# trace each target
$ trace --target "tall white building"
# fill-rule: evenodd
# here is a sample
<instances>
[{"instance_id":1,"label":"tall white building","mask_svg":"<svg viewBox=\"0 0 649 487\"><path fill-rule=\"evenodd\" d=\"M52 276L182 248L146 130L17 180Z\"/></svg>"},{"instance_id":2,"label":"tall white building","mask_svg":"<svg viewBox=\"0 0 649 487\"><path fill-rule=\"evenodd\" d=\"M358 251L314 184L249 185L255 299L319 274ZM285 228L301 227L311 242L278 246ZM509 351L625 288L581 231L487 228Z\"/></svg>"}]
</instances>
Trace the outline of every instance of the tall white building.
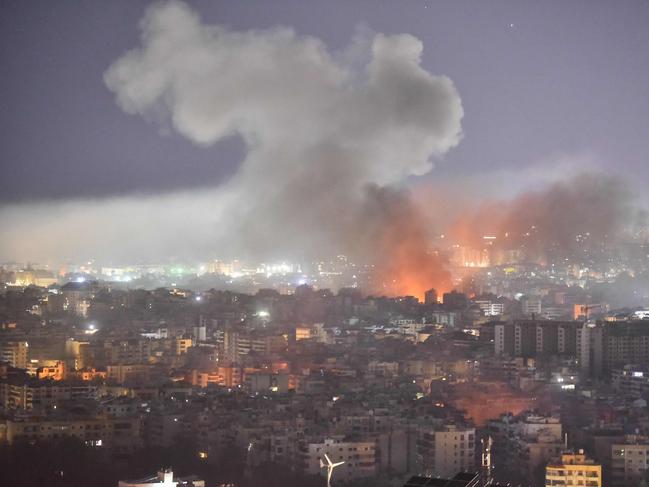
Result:
<instances>
[{"instance_id":1,"label":"tall white building","mask_svg":"<svg viewBox=\"0 0 649 487\"><path fill-rule=\"evenodd\" d=\"M453 425L448 425L444 427L421 431L417 446L420 465L424 474L449 478L459 472L475 471L476 464L475 428L464 427Z\"/></svg>"},{"instance_id":2,"label":"tall white building","mask_svg":"<svg viewBox=\"0 0 649 487\"><path fill-rule=\"evenodd\" d=\"M133 480L119 481L118 487L174 487L188 485L195 487L205 487L205 482L194 476L184 477L174 477L172 469L166 469L158 472L157 475L137 480Z\"/></svg>"}]
</instances>

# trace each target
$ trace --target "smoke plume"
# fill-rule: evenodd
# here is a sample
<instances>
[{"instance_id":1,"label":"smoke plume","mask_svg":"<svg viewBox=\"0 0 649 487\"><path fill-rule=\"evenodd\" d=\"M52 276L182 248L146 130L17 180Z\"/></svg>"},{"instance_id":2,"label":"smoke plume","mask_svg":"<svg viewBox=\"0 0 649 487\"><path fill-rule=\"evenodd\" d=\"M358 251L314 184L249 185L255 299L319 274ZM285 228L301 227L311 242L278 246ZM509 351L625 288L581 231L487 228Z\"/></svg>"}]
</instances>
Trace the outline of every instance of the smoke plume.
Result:
<instances>
[{"instance_id":1,"label":"smoke plume","mask_svg":"<svg viewBox=\"0 0 649 487\"><path fill-rule=\"evenodd\" d=\"M425 291L433 287L440 293L450 291L452 287L451 276L446 267L446 262L431 245L431 237L428 232L427 220L421 208L414 204L408 193L390 188L373 186L368 188L366 204L363 208L364 213L360 219L363 237L358 252L364 252L375 265L374 280L374 292L392 295L412 295L422 298Z\"/></svg>"},{"instance_id":2,"label":"smoke plume","mask_svg":"<svg viewBox=\"0 0 649 487\"><path fill-rule=\"evenodd\" d=\"M519 250L525 260L542 263L570 261L574 262L603 261L607 252L645 226L645 213L637 206L634 196L625 184L618 178L598 173L583 173L562 182L557 182L537 191L528 191L508 201L490 201L482 203L479 208L467 212L457 219L449 233L455 241L478 248L484 244L483 236L495 237L494 246L501 250Z\"/></svg>"},{"instance_id":3,"label":"smoke plume","mask_svg":"<svg viewBox=\"0 0 649 487\"><path fill-rule=\"evenodd\" d=\"M416 294L446 277L434 255L427 253L428 237L406 192L395 188L408 176L425 174L433 167L433 161L458 143L461 137L462 104L453 84L447 77L431 75L421 67L422 42L409 35L358 37L344 53L331 54L319 39L298 35L289 28L236 32L217 25L207 25L182 2L167 2L150 7L141 23L141 46L123 55L106 71L105 80L123 110L149 118L167 117L174 129L194 142L206 147L234 133L244 139L248 153L234 177L218 193L213 204L219 208L218 222L214 231L214 246L235 253L263 258L281 255L330 255L341 252L371 260L377 267L382 286L388 293L405 290L404 282L417 283Z\"/></svg>"}]
</instances>

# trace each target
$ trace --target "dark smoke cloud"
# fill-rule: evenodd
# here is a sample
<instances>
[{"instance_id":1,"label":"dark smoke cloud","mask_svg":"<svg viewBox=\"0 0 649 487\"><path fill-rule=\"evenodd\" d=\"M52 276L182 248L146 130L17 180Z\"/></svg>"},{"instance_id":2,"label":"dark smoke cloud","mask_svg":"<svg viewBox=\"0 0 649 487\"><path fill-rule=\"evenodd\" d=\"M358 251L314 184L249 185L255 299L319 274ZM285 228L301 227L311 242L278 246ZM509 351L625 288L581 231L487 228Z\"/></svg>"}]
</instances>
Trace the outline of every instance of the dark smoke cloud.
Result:
<instances>
[{"instance_id":1,"label":"dark smoke cloud","mask_svg":"<svg viewBox=\"0 0 649 487\"><path fill-rule=\"evenodd\" d=\"M571 260L596 259L603 256L607 250L635 234L645 226L645 212L638 207L634 196L623 181L613 176L593 173L585 173L573 177L563 182L558 182L539 190L526 192L509 201L497 201L483 202L477 210L469 211L459 217L451 229L452 239L475 247L484 245L483 236L497 236L496 246L501 249L520 249L527 260L541 262Z\"/></svg>"},{"instance_id":2,"label":"dark smoke cloud","mask_svg":"<svg viewBox=\"0 0 649 487\"><path fill-rule=\"evenodd\" d=\"M447 262L431 246L431 228L421 208L414 204L408 192L387 187L369 186L367 190L366 204L362 209L362 214L358 221L362 222L360 228L361 244L356 253L367 255L376 266L373 292L391 295L414 295L423 299L424 292L433 286L440 294L452 289L451 275L447 269Z\"/></svg>"},{"instance_id":3,"label":"dark smoke cloud","mask_svg":"<svg viewBox=\"0 0 649 487\"><path fill-rule=\"evenodd\" d=\"M347 50L332 56L320 40L283 28L240 32L205 23L183 2L165 2L153 5L141 21L141 45L119 58L105 73L105 82L124 111L167 124L194 143L207 147L232 134L242 137L248 151L236 174L221 187L201 192L101 201L84 206L79 202L53 207L5 209L5 217L21 235L40 233L33 226L35 220L50 244L50 256L60 250L65 235L66 256L92 251L96 257L111 256L149 258L187 253L204 257L214 254L260 258L325 256L345 252L385 267L385 276L403 267L392 262L393 257L402 262L407 253L417 258L426 247L424 233L412 226L418 217L406 193L389 187L397 187L409 176L423 174L431 170L434 161L460 142L463 111L459 95L449 78L431 75L420 66L423 44L411 35L358 34ZM25 255L16 238L5 243L5 254ZM417 272L432 259L405 268ZM409 252L403 252L402 239L411 239ZM437 272L426 268L423 273L430 278Z\"/></svg>"}]
</instances>

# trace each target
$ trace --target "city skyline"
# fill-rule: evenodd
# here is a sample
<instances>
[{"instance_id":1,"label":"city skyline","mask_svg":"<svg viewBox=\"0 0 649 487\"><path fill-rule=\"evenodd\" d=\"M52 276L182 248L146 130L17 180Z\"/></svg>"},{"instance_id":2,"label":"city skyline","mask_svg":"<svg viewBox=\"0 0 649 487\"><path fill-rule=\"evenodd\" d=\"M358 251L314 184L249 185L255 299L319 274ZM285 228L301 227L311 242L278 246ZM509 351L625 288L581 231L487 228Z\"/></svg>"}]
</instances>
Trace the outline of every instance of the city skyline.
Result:
<instances>
[{"instance_id":1,"label":"city skyline","mask_svg":"<svg viewBox=\"0 0 649 487\"><path fill-rule=\"evenodd\" d=\"M649 487L649 194L649 0L493 0L112 0L7 0L0 7L0 247L0 483L20 487Z\"/></svg>"},{"instance_id":2,"label":"city skyline","mask_svg":"<svg viewBox=\"0 0 649 487\"><path fill-rule=\"evenodd\" d=\"M648 14L646 3L629 1L624 9L607 3L513 7L505 2L488 7L413 1L398 10L390 2L342 4L321 13L322 5L285 2L262 6L228 4L188 3L204 25L224 25L232 32L268 32L279 25L295 30L296 42L316 38L337 64L347 46L356 45L355 73L366 61L367 43L377 32L387 35L408 34L422 42L421 67L433 76L449 76L462 106L461 135L424 166L410 168L386 179L376 173L366 181L407 189L430 229L445 232L449 214L495 200L508 200L527 190L541 190L565 178L593 172L620 177L622 186L644 206L643 180L647 138L633 136L641 128L646 102L641 89L649 82L642 20ZM139 45L137 25L149 3L113 3L111 7L88 3L73 16L38 3L12 4L12 20L2 31L7 38L5 56L15 75L3 80L2 91L6 104L21 103L24 108L4 110L6 149L0 218L9 235L0 246L0 259L42 261L55 255L63 260L74 255L132 261L151 253L151 261L174 254L182 258L229 253L216 227L224 225L216 215L235 175L241 176L241 162L246 150L236 130L208 146L194 144L176 132L170 119L159 110L142 118L121 112L104 80L108 69L125 53ZM239 254L277 258L300 258L284 239L271 240L262 249L250 247L250 241L275 235L273 228L260 228L255 236L234 238L235 247L245 247ZM334 245L329 254L351 253L349 242L341 242L336 230L279 221L285 226L280 232L314 234ZM42 125L38 144L27 143L29 122ZM39 100L58 89L63 91L48 104ZM85 34L88 41L78 46L74 33ZM601 25L619 35L603 37ZM610 69L597 69L604 60L610 62ZM256 221L259 226L269 216L262 213Z\"/></svg>"}]
</instances>

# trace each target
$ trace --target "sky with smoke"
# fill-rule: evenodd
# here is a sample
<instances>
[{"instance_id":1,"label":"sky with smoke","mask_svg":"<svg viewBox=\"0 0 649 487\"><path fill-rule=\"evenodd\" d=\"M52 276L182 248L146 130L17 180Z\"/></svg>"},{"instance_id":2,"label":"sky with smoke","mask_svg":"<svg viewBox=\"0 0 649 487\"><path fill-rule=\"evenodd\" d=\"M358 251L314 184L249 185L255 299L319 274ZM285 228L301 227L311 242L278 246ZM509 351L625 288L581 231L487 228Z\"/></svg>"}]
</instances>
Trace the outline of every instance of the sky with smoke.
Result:
<instances>
[{"instance_id":1,"label":"sky with smoke","mask_svg":"<svg viewBox=\"0 0 649 487\"><path fill-rule=\"evenodd\" d=\"M629 181L641 186L649 182L646 166L649 138L640 136L649 107L643 93L649 81L647 6L639 2L624 10L608 5L566 7L564 2L548 2L543 9L497 1L487 9L476 2L472 15L456 2L331 2L284 1L275 3L190 1L186 3L89 2L71 12L46 2L16 3L1 21L2 56L13 75L0 79L3 176L0 180L1 259L45 262L94 257L114 262L212 258L217 256L309 258L312 254L345 252L379 262L382 255L415 255L427 270L442 267L426 250L430 230L453 223L460 209L525 201L522 190L548 196L544 189L569 175L615 170L623 182L610 186L632 192ZM386 276L404 269L412 275L408 262L396 259L386 265Z\"/></svg>"},{"instance_id":2,"label":"sky with smoke","mask_svg":"<svg viewBox=\"0 0 649 487\"><path fill-rule=\"evenodd\" d=\"M432 168L432 159L441 156L460 141L462 110L460 98L449 78L431 75L420 66L423 44L411 35L390 36L362 34L335 60L320 40L297 35L290 29L280 28L263 31L233 32L221 27L203 24L194 12L179 2L154 6L142 20L142 47L123 56L106 72L106 82L125 111L146 116L152 113L167 113L175 129L198 144L209 145L233 133L243 137L248 152L234 177L220 189L210 206L219 214L214 242L218 248L264 258L307 253L310 258L349 252L353 244L376 232L366 226L382 227L387 224L381 217L365 210L374 192L366 191L369 185L383 186L400 183L408 176L425 174ZM366 255L371 242L365 242L358 255Z\"/></svg>"},{"instance_id":3,"label":"sky with smoke","mask_svg":"<svg viewBox=\"0 0 649 487\"><path fill-rule=\"evenodd\" d=\"M647 228L646 213L639 205L636 197L623 180L615 176L598 173L581 173L535 190L527 191L511 199L501 200L489 200L462 210L450 226L448 235L455 240L480 248L484 236L496 237L495 245L508 249L522 249L528 262L555 262L567 259L573 262L599 256L604 252ZM592 256L583 256L586 250Z\"/></svg>"},{"instance_id":4,"label":"sky with smoke","mask_svg":"<svg viewBox=\"0 0 649 487\"><path fill-rule=\"evenodd\" d=\"M96 202L86 207L60 205L56 210L60 214L53 220L51 206L36 216L43 238L54 232L81 236L69 245L95 248L109 242L113 248L127 247L129 256L139 247L138 258L150 257L151 249L158 255L174 255L185 246L195 252L195 243L231 255L270 258L300 255L314 257L350 251L366 257L387 226L390 211L372 211L382 187L401 184L406 177L428 173L434 161L460 142L463 111L460 98L450 78L433 75L421 67L422 42L408 34L389 36L362 31L345 50L332 54L321 41L286 28L238 32L205 23L184 3L172 2L152 5L141 21L141 45L116 60L105 73L105 81L123 111L166 123L193 142L206 147L230 135L242 136L247 154L233 177L216 190L148 198ZM33 219L19 213L12 226L34 225ZM185 245L167 233L176 234L178 226L187 228ZM104 230L97 231L92 221L100 221ZM83 232L86 225L93 227L93 232Z\"/></svg>"}]
</instances>

